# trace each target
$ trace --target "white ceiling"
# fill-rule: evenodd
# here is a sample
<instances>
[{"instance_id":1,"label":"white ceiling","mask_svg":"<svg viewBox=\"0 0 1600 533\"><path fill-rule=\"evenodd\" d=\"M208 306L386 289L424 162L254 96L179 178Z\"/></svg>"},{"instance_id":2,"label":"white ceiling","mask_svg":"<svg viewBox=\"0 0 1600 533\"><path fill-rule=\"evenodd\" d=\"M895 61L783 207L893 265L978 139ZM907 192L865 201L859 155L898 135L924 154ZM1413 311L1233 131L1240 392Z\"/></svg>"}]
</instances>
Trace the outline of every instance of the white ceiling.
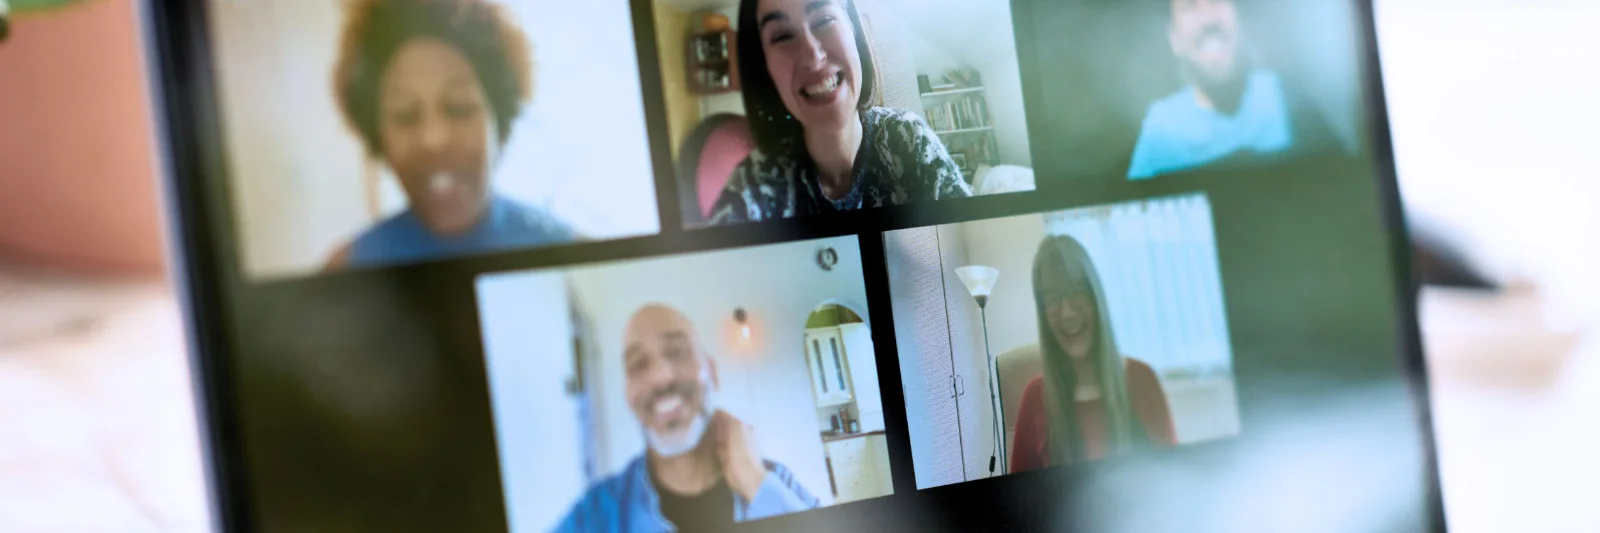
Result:
<instances>
[{"instance_id":1,"label":"white ceiling","mask_svg":"<svg viewBox=\"0 0 1600 533\"><path fill-rule=\"evenodd\" d=\"M871 2L875 13L891 13L903 19L909 29L967 65L978 65L995 60L998 54L1015 55L1009 0L857 0L863 4Z\"/></svg>"}]
</instances>

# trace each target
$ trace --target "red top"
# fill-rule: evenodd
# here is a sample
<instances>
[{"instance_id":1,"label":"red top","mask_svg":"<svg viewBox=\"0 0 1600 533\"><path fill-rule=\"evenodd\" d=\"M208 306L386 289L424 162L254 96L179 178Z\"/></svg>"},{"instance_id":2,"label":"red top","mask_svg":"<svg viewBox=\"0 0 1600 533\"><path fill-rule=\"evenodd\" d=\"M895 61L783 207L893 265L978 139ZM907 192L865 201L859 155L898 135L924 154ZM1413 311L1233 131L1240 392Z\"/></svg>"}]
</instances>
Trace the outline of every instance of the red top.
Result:
<instances>
[{"instance_id":1,"label":"red top","mask_svg":"<svg viewBox=\"0 0 1600 533\"><path fill-rule=\"evenodd\" d=\"M1012 473L1038 469L1053 465L1049 443L1049 419L1046 413L1045 394L1042 376L1038 376L1029 382L1024 391L1018 413L1010 469ZM1176 436L1163 389L1153 370L1146 363L1125 357L1127 388L1134 413L1141 424L1151 444L1157 446L1176 446ZM1103 399L1076 403L1076 415L1083 434L1086 458L1093 461L1107 456L1107 424Z\"/></svg>"}]
</instances>

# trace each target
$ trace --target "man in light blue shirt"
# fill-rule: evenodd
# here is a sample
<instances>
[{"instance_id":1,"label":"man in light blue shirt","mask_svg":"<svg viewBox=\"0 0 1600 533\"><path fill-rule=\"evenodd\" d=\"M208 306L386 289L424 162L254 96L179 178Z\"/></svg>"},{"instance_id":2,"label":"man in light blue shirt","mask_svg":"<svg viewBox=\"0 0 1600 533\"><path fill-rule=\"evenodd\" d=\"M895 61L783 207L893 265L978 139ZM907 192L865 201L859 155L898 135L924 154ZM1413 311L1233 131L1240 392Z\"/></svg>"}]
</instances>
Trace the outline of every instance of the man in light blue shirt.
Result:
<instances>
[{"instance_id":1,"label":"man in light blue shirt","mask_svg":"<svg viewBox=\"0 0 1600 533\"><path fill-rule=\"evenodd\" d=\"M680 311L654 303L637 310L624 332L624 370L628 403L644 429L648 449L617 474L592 486L556 529L564 533L655 533L685 531L723 530L735 523L816 508L819 503L783 465L762 459L755 450L749 426L715 406L717 379L715 362L702 350L692 324Z\"/></svg>"},{"instance_id":2,"label":"man in light blue shirt","mask_svg":"<svg viewBox=\"0 0 1600 533\"><path fill-rule=\"evenodd\" d=\"M1146 112L1127 176L1133 180L1147 179L1162 174L1207 165L1241 153L1271 154L1290 150L1297 141L1282 80L1272 71L1250 68L1242 48L1238 14L1233 0L1171 0L1172 15L1168 37L1173 52L1182 64L1189 85L1153 103Z\"/></svg>"}]
</instances>

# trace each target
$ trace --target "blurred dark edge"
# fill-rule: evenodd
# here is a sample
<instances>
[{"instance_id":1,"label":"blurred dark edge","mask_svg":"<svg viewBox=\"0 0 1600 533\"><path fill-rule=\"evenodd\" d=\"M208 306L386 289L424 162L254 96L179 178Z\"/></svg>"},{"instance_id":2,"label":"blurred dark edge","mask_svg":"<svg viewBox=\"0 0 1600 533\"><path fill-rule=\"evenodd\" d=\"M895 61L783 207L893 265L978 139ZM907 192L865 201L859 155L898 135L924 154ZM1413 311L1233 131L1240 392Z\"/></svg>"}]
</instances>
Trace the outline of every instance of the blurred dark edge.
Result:
<instances>
[{"instance_id":1,"label":"blurred dark edge","mask_svg":"<svg viewBox=\"0 0 1600 533\"><path fill-rule=\"evenodd\" d=\"M1407 217L1409 230L1411 235L1414 273L1423 285L1497 291L1501 285L1471 259L1462 241L1445 225L1413 211Z\"/></svg>"}]
</instances>

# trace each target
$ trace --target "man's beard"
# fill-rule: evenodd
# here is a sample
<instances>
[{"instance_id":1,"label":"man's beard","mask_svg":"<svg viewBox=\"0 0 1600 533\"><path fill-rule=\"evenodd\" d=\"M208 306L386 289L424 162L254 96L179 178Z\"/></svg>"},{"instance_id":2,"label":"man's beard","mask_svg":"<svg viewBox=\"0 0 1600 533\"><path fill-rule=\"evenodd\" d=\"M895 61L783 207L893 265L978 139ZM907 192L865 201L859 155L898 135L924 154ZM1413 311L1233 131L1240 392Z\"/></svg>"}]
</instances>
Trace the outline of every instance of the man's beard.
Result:
<instances>
[{"instance_id":1,"label":"man's beard","mask_svg":"<svg viewBox=\"0 0 1600 533\"><path fill-rule=\"evenodd\" d=\"M1248 77L1243 58L1236 59L1235 68L1225 76L1211 76L1200 73L1196 67L1190 66L1191 72L1191 79L1210 102L1215 110L1221 114L1230 116L1234 114L1242 104L1243 96L1247 86Z\"/></svg>"},{"instance_id":2,"label":"man's beard","mask_svg":"<svg viewBox=\"0 0 1600 533\"><path fill-rule=\"evenodd\" d=\"M1189 60L1185 60L1183 66L1186 76L1205 96L1217 111L1230 116L1239 108L1247 85L1248 74L1252 67L1252 61L1242 42L1236 42L1231 59L1231 65L1222 72L1212 72L1208 69ZM1235 39L1220 28L1207 28L1201 39Z\"/></svg>"},{"instance_id":3,"label":"man's beard","mask_svg":"<svg viewBox=\"0 0 1600 533\"><path fill-rule=\"evenodd\" d=\"M709 426L715 407L715 391L710 382L708 370L702 370L698 380L701 404L685 427L672 435L664 435L645 427L645 434L648 446L657 455L663 457L675 457L690 452L698 446ZM653 395L653 399L648 404L652 406L659 395Z\"/></svg>"}]
</instances>

